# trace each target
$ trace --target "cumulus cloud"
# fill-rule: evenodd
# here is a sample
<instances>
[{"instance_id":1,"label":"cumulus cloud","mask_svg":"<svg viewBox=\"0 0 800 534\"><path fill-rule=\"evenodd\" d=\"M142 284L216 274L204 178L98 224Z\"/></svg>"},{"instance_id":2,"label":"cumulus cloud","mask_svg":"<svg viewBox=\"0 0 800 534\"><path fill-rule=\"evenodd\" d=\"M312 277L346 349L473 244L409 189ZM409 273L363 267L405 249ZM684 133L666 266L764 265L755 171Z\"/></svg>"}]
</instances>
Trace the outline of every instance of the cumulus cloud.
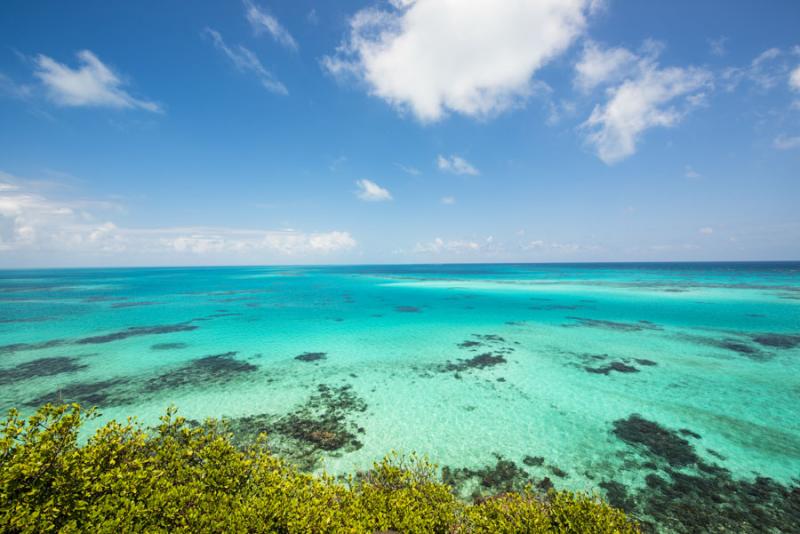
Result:
<instances>
[{"instance_id":1,"label":"cumulus cloud","mask_svg":"<svg viewBox=\"0 0 800 534\"><path fill-rule=\"evenodd\" d=\"M595 149L599 157L608 164L617 162L635 153L637 143L645 131L654 127L670 127L679 123L689 110L704 102L705 92L711 88L713 79L711 73L701 68L660 67L656 60L660 49L658 43L648 42L641 55L634 55L635 59L617 49L603 50L590 45L578 63L576 83L591 86L610 85L606 89L606 103L595 106L590 116L582 125L582 129L587 132L587 140ZM594 57L600 64L593 68L588 66Z\"/></svg>"},{"instance_id":2,"label":"cumulus cloud","mask_svg":"<svg viewBox=\"0 0 800 534\"><path fill-rule=\"evenodd\" d=\"M459 175L476 175L480 174L478 169L476 168L466 160L456 155L452 155L449 157L441 155L438 155L437 160L437 166L439 170Z\"/></svg>"},{"instance_id":3,"label":"cumulus cloud","mask_svg":"<svg viewBox=\"0 0 800 534\"><path fill-rule=\"evenodd\" d=\"M137 108L152 112L162 112L161 106L154 102L135 98L123 89L124 83L116 73L102 62L94 53L88 50L81 50L77 55L80 66L74 69L40 53L34 60L35 67L34 74L44 85L51 100L61 106L88 107Z\"/></svg>"},{"instance_id":4,"label":"cumulus cloud","mask_svg":"<svg viewBox=\"0 0 800 534\"><path fill-rule=\"evenodd\" d=\"M793 91L800 92L800 66L798 66L790 73L789 82L789 86Z\"/></svg>"},{"instance_id":5,"label":"cumulus cloud","mask_svg":"<svg viewBox=\"0 0 800 534\"><path fill-rule=\"evenodd\" d=\"M349 35L333 55L323 58L323 67L335 76L352 76L364 83L369 92L403 111L408 110L423 122L439 121L449 112L475 117L490 117L524 102L536 89L533 74L563 52L584 30L587 16L594 2L587 0L516 0L512 1L480 0L461 2L450 0L394 0L389 9L367 8L359 11L349 20Z\"/></svg>"},{"instance_id":6,"label":"cumulus cloud","mask_svg":"<svg viewBox=\"0 0 800 534\"><path fill-rule=\"evenodd\" d=\"M388 190L380 186L374 182L366 179L356 181L357 188L356 195L362 200L372 202L376 202L392 200L392 196Z\"/></svg>"},{"instance_id":7,"label":"cumulus cloud","mask_svg":"<svg viewBox=\"0 0 800 534\"><path fill-rule=\"evenodd\" d=\"M0 172L0 253L0 264L11 265L18 257L34 258L38 264L54 264L54 258L70 263L91 262L100 258L104 262L158 263L181 262L207 262L220 261L224 263L278 261L286 257L305 259L350 250L356 246L356 240L346 231L306 232L295 230L244 229L220 227L196 227L130 228L118 225L110 218L121 209L117 204L103 201L57 199L40 191L28 181Z\"/></svg>"},{"instance_id":8,"label":"cumulus cloud","mask_svg":"<svg viewBox=\"0 0 800 534\"><path fill-rule=\"evenodd\" d=\"M287 29L283 27L275 17L269 14L249 0L245 0L245 10L247 19L257 33L267 32L274 40L283 46L295 50L299 49L297 43Z\"/></svg>"},{"instance_id":9,"label":"cumulus cloud","mask_svg":"<svg viewBox=\"0 0 800 534\"><path fill-rule=\"evenodd\" d=\"M800 148L800 136L792 136L780 135L775 138L773 142L773 146L777 149L782 150L788 150Z\"/></svg>"},{"instance_id":10,"label":"cumulus cloud","mask_svg":"<svg viewBox=\"0 0 800 534\"><path fill-rule=\"evenodd\" d=\"M262 64L258 58L252 51L241 45L235 48L230 48L223 39L220 33L210 28L206 28L205 33L209 35L217 49L224 53L224 54L240 72L253 74L258 78L264 88L274 93L282 95L287 95L288 91L284 84L277 80Z\"/></svg>"}]
</instances>

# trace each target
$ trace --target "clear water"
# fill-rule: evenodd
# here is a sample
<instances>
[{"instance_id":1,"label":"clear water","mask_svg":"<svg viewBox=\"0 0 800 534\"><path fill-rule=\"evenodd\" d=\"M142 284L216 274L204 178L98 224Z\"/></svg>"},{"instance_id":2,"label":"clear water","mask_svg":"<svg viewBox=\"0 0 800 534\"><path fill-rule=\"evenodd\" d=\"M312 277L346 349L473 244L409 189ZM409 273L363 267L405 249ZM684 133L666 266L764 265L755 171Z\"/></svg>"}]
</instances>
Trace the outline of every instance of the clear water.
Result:
<instances>
[{"instance_id":1,"label":"clear water","mask_svg":"<svg viewBox=\"0 0 800 534\"><path fill-rule=\"evenodd\" d=\"M392 450L421 452L442 466L477 470L496 464L498 455L513 462L534 482L548 478L558 488L606 492L612 479L636 497L658 490L646 482L648 474L668 479L670 470L703 475L694 467L677 463L647 440L670 443L654 429L663 428L705 463L726 469L733 482L768 477L777 485L796 489L800 475L800 337L800 263L716 264L486 265L60 270L0 271L0 406L30 412L38 401L60 399L99 404L103 421L135 415L150 424L172 404L188 418L261 416L267 426L288 414L320 413L318 403L331 403L349 440L345 447L324 446L318 434L309 442L275 432L275 440L313 457L310 467L339 473L362 469ZM643 428L645 439L627 438L619 425L634 413L659 426ZM334 400L320 400L319 383L332 388ZM296 355L325 352L323 359L301 362ZM464 489L488 489L477 476Z\"/></svg>"}]
</instances>

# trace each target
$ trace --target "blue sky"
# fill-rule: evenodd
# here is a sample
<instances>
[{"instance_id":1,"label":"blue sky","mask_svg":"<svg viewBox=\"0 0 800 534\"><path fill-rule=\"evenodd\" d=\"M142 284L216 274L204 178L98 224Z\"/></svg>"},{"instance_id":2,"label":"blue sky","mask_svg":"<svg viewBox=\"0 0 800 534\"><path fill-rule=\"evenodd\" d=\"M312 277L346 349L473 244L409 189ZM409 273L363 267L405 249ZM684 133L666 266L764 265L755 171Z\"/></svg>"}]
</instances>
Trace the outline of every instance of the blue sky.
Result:
<instances>
[{"instance_id":1,"label":"blue sky","mask_svg":"<svg viewBox=\"0 0 800 534\"><path fill-rule=\"evenodd\" d=\"M260 1L172 2L49 2L9 0L0 6L0 266L154 265L528 261L636 261L800 259L800 3L793 1L408 0L353 2Z\"/></svg>"}]
</instances>

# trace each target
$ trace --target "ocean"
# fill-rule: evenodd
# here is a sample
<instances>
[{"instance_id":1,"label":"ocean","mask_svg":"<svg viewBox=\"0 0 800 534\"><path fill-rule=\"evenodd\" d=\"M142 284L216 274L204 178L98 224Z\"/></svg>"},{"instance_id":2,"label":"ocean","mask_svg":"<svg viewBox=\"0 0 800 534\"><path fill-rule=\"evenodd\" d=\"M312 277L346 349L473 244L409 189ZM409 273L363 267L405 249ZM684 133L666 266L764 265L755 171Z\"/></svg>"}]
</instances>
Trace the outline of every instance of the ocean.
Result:
<instances>
[{"instance_id":1,"label":"ocean","mask_svg":"<svg viewBox=\"0 0 800 534\"><path fill-rule=\"evenodd\" d=\"M237 439L245 441L266 430L275 451L305 469L340 474L365 469L392 450L428 456L465 498L532 486L595 492L659 528L686 532L721 514L760 514L788 527L800 493L800 262L768 263L551 264L85 269L0 271L0 406L30 414L43 402L75 402L98 406L101 415L86 432L110 420L135 416L144 424L154 424L170 405L187 419L226 418Z\"/></svg>"}]
</instances>

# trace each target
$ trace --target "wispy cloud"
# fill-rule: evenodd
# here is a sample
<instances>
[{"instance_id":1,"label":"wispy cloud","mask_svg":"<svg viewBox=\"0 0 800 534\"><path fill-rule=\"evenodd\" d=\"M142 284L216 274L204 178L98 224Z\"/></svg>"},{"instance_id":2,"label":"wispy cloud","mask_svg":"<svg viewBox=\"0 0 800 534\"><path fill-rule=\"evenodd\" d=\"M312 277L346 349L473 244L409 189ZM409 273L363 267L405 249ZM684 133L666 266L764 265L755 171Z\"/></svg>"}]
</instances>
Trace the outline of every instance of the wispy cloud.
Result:
<instances>
[{"instance_id":1,"label":"wispy cloud","mask_svg":"<svg viewBox=\"0 0 800 534\"><path fill-rule=\"evenodd\" d=\"M395 167L396 166L404 172L408 174L413 176L417 176L421 174L420 170L416 168L411 166L407 166L399 163L395 163Z\"/></svg>"},{"instance_id":2,"label":"wispy cloud","mask_svg":"<svg viewBox=\"0 0 800 534\"><path fill-rule=\"evenodd\" d=\"M452 205L456 203L456 201L455 197L451 196L446 196L441 198L441 203L447 205Z\"/></svg>"},{"instance_id":3,"label":"wispy cloud","mask_svg":"<svg viewBox=\"0 0 800 534\"><path fill-rule=\"evenodd\" d=\"M224 53L226 56L240 72L253 74L258 78L264 88L274 93L282 95L287 95L288 91L284 84L277 80L262 64L256 55L250 50L241 45L234 49L227 46L220 33L210 28L206 28L205 33L210 36L216 48Z\"/></svg>"},{"instance_id":4,"label":"wispy cloud","mask_svg":"<svg viewBox=\"0 0 800 534\"><path fill-rule=\"evenodd\" d=\"M711 89L713 80L711 73L705 69L693 67L675 67L661 68L656 60L661 48L660 44L650 41L645 43L642 55L623 54L619 49L602 50L594 47L585 50L582 59L578 62L576 79L578 84L591 86L610 85L606 90L607 99L604 104L596 106L581 128L587 132L587 140L595 149L601 160L608 164L613 164L635 153L637 143L646 130L656 127L671 127L679 123L687 112L704 101L705 92ZM593 61L601 63L601 67L590 69L585 65ZM586 72L594 72L592 76L587 77Z\"/></svg>"},{"instance_id":5,"label":"wispy cloud","mask_svg":"<svg viewBox=\"0 0 800 534\"><path fill-rule=\"evenodd\" d=\"M536 89L534 73L565 51L584 30L593 0L540 0L533 2L498 2L494 0L475 0L468 2L455 2L447 0L393 0L391 9L367 8L358 11L350 20L349 36L338 48L335 54L323 58L323 67L335 76L353 77L365 83L371 95L379 97L402 111L408 110L419 120L425 122L438 121L451 112L473 117L490 117L523 103Z\"/></svg>"},{"instance_id":6,"label":"wispy cloud","mask_svg":"<svg viewBox=\"0 0 800 534\"><path fill-rule=\"evenodd\" d=\"M685 172L684 174L686 178L693 179L697 179L702 178L702 174L701 174L695 170L692 166L688 165L685 168Z\"/></svg>"},{"instance_id":7,"label":"wispy cloud","mask_svg":"<svg viewBox=\"0 0 800 534\"><path fill-rule=\"evenodd\" d=\"M163 112L162 106L154 102L133 97L123 89L124 83L116 73L102 62L94 53L88 50L84 50L77 53L80 66L74 69L40 53L34 60L35 67L34 74L44 85L51 100L59 105L81 107L137 108L152 112Z\"/></svg>"},{"instance_id":8,"label":"wispy cloud","mask_svg":"<svg viewBox=\"0 0 800 534\"><path fill-rule=\"evenodd\" d=\"M374 182L366 179L356 181L357 188L356 195L362 200L372 202L378 202L392 200L392 195L388 190L380 186Z\"/></svg>"},{"instance_id":9,"label":"wispy cloud","mask_svg":"<svg viewBox=\"0 0 800 534\"><path fill-rule=\"evenodd\" d=\"M773 142L773 146L777 149L782 150L787 150L796 149L800 148L800 136L792 136L780 135L775 138Z\"/></svg>"},{"instance_id":10,"label":"wispy cloud","mask_svg":"<svg viewBox=\"0 0 800 534\"><path fill-rule=\"evenodd\" d=\"M720 37L711 39L708 40L710 52L713 55L719 57L725 56L727 52L726 45L727 41L728 41L727 37L721 36Z\"/></svg>"},{"instance_id":11,"label":"wispy cloud","mask_svg":"<svg viewBox=\"0 0 800 534\"><path fill-rule=\"evenodd\" d=\"M777 86L786 75L788 71L788 65L784 59L785 55L781 49L774 47L765 50L753 59L750 64L743 67L730 67L724 70L720 77L724 88L728 91L734 91L744 82L749 82L758 89L762 91L767 91Z\"/></svg>"},{"instance_id":12,"label":"wispy cloud","mask_svg":"<svg viewBox=\"0 0 800 534\"><path fill-rule=\"evenodd\" d=\"M267 32L274 40L283 46L294 50L298 50L298 44L286 28L283 27L276 18L249 0L244 1L247 19L257 33Z\"/></svg>"},{"instance_id":13,"label":"wispy cloud","mask_svg":"<svg viewBox=\"0 0 800 534\"><path fill-rule=\"evenodd\" d=\"M479 170L466 160L458 156L454 155L448 156L438 155L437 160L437 166L439 170L459 175L476 175L480 174Z\"/></svg>"}]
</instances>

